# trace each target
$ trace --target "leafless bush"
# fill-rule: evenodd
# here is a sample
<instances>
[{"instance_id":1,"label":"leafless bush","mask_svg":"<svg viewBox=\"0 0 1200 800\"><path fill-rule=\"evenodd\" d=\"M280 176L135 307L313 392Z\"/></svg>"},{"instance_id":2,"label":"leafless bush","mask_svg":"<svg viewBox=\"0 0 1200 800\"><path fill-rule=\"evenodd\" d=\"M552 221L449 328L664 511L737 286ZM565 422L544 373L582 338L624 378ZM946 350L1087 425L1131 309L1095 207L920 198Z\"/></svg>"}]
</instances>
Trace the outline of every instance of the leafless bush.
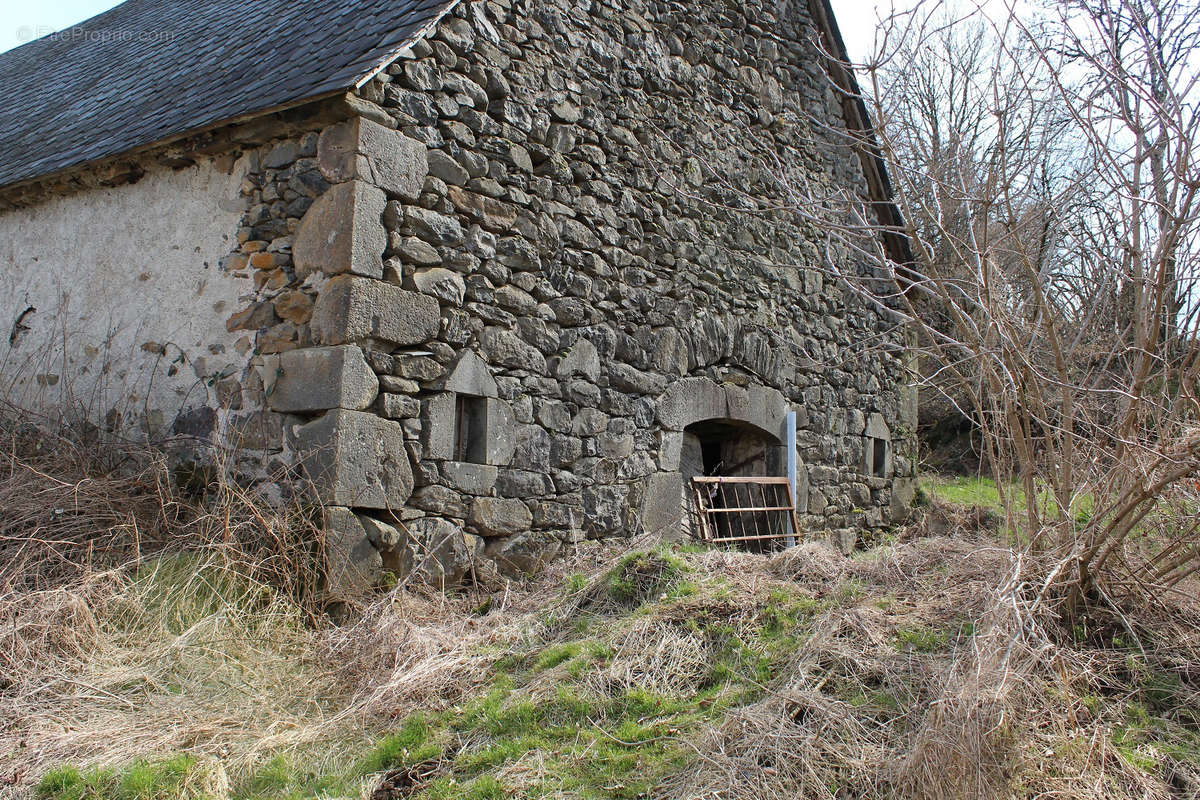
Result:
<instances>
[{"instance_id":1,"label":"leafless bush","mask_svg":"<svg viewBox=\"0 0 1200 800\"><path fill-rule=\"evenodd\" d=\"M875 139L852 145L890 173L898 215L881 222L873 205L821 198L832 213L819 216L811 202L798 211L823 218L829 233L826 270L914 332L931 391L945 391L980 425L986 458L1005 505L1005 524L1030 555L1046 554L1057 562L1038 598L1070 622L1098 601L1171 593L1200 567L1200 544L1193 514L1177 513L1200 502L1200 299L1191 288L1200 272L1200 68L1191 54L1200 40L1200 6L1175 0L1071 0L1030 18L1015 11L989 16L973 7L926 3L883 20L877 55L861 67L863 108L875 122ZM882 242L901 233L911 245L911 258L901 264ZM1150 548L1141 546L1147 533L1157 533Z\"/></svg>"}]
</instances>

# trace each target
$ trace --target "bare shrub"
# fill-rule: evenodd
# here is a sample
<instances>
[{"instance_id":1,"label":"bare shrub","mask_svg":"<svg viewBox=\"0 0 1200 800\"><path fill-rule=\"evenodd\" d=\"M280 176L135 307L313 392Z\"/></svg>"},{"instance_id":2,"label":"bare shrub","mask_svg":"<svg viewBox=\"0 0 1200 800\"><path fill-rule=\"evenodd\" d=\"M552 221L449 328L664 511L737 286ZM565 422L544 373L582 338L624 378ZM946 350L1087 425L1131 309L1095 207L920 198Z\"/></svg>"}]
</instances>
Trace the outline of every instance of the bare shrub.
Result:
<instances>
[{"instance_id":1,"label":"bare shrub","mask_svg":"<svg viewBox=\"0 0 1200 800\"><path fill-rule=\"evenodd\" d=\"M238 561L258 579L298 598L315 601L319 577L321 537L316 505L299 496L284 503L268 503L255 486L272 483L270 475L251 485L233 479L235 451L217 450L206 454L214 463L201 470L172 469L163 447L122 439L84 423L72 425L8 406L0 412L0 591L54 586L96 570L103 571L161 551L220 550L230 562Z\"/></svg>"},{"instance_id":2,"label":"bare shrub","mask_svg":"<svg viewBox=\"0 0 1200 800\"><path fill-rule=\"evenodd\" d=\"M889 176L897 214L879 216L879 207L852 196L811 198L794 180L798 214L820 219L828 234L827 273L914 333L928 390L945 393L980 429L986 464L1001 494L1005 525L1029 555L1047 554L1057 561L1039 595L1069 625L1108 600L1135 605L1146 597L1172 592L1200 567L1200 531L1179 510L1200 501L1200 398L1200 300L1191 287L1200 271L1200 102L1200 70L1191 54L1200 40L1200 6L1173 0L1073 0L1033 11L1010 4L991 15L970 4L925 3L882 20L877 53L861 66L862 90L844 77L835 89L856 96L875 137L846 144ZM900 235L911 245L905 259L884 245ZM1149 551L1138 543L1146 533L1159 533Z\"/></svg>"}]
</instances>

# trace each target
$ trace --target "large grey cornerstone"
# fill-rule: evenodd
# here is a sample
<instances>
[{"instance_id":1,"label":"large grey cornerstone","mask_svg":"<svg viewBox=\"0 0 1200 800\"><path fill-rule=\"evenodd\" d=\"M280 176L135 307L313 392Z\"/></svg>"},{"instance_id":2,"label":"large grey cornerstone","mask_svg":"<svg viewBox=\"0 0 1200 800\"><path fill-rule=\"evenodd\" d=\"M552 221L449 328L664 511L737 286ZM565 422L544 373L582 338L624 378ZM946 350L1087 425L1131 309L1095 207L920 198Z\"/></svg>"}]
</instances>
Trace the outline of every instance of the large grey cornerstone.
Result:
<instances>
[{"instance_id":1,"label":"large grey cornerstone","mask_svg":"<svg viewBox=\"0 0 1200 800\"><path fill-rule=\"evenodd\" d=\"M871 280L869 269L838 249L803 206L840 191L868 199L883 220L896 218L860 105L844 100L854 78L822 57L844 51L826 0L652 2L565 0L337 0L333 2L132 0L82 26L94 30L171 30L171 36L37 41L0 56L0 80L11 101L0 112L0 252L2 259L0 374L5 397L26 406L84 417L122 434L169 441L188 459L236 446L236 477L274 498L305 492L325 505L330 591L344 596L404 577L444 586L473 575L529 573L580 538L686 535L686 489L695 475L780 476L794 462L800 525L849 546L855 532L902 519L912 498L915 403L903 332L886 309L865 303L829 269ZM41 76L51 67L63 78L46 93Z\"/></svg>"}]
</instances>

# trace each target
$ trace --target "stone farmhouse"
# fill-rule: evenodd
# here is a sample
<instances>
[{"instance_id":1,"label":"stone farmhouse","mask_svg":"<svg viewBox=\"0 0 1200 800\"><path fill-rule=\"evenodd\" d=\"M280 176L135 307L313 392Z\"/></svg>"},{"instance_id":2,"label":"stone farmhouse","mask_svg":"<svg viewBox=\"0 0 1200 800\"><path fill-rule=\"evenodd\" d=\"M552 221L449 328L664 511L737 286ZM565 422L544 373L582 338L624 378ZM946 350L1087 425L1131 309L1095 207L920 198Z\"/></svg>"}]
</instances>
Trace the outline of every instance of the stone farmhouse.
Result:
<instances>
[{"instance_id":1,"label":"stone farmhouse","mask_svg":"<svg viewBox=\"0 0 1200 800\"><path fill-rule=\"evenodd\" d=\"M826 0L130 0L78 27L0 54L0 384L4 398L23 407L82 418L119 435L188 444L191 459L236 452L232 470L273 498L314 490L325 507L331 587L359 591L396 573L453 583L472 567L527 573L582 538L678 535L692 526L687 513L694 476L789 476L800 535L831 535L848 547L856 530L883 527L903 517L912 498L915 405L903 329L830 274L826 233L795 208L793 187L856 193L887 221L896 213L851 76L825 56L845 51Z\"/></svg>"}]
</instances>

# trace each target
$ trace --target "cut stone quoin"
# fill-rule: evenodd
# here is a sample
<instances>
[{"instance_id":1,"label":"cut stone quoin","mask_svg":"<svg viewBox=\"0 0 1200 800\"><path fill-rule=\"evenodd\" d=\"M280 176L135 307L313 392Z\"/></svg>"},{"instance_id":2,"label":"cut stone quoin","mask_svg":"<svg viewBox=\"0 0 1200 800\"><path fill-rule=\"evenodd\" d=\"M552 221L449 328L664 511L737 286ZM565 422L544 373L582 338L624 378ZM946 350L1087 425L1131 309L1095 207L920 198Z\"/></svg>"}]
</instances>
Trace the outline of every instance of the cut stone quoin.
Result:
<instances>
[{"instance_id":1,"label":"cut stone quoin","mask_svg":"<svg viewBox=\"0 0 1200 800\"><path fill-rule=\"evenodd\" d=\"M292 248L297 278L303 279L315 272L330 274L350 273L375 278L383 278L382 256L387 244L387 235L381 220L387 202L384 191L360 180L333 185L309 209L300 223Z\"/></svg>"},{"instance_id":2,"label":"cut stone quoin","mask_svg":"<svg viewBox=\"0 0 1200 800\"><path fill-rule=\"evenodd\" d=\"M318 142L318 165L324 177L332 183L351 181L363 181L404 200L415 201L420 194L429 166L425 145L406 136L400 132L364 118L357 117L323 131Z\"/></svg>"},{"instance_id":3,"label":"cut stone quoin","mask_svg":"<svg viewBox=\"0 0 1200 800\"><path fill-rule=\"evenodd\" d=\"M404 443L403 431L399 424L369 413L335 409L316 420L299 427L296 437L296 446L307 474L323 503L373 509L401 509L413 491L413 477Z\"/></svg>"},{"instance_id":4,"label":"cut stone quoin","mask_svg":"<svg viewBox=\"0 0 1200 800\"><path fill-rule=\"evenodd\" d=\"M374 402L378 392L379 380L368 365L360 348L350 345L329 347L307 348L264 357L264 364L260 370L269 406L275 411L291 413L321 411L334 408L353 410L365 410Z\"/></svg>"},{"instance_id":5,"label":"cut stone quoin","mask_svg":"<svg viewBox=\"0 0 1200 800\"><path fill-rule=\"evenodd\" d=\"M323 519L326 590L332 600L347 600L364 596L379 586L385 565L378 549L370 540L360 518L347 507L329 506L324 509Z\"/></svg>"},{"instance_id":6,"label":"cut stone quoin","mask_svg":"<svg viewBox=\"0 0 1200 800\"><path fill-rule=\"evenodd\" d=\"M323 288L314 307L311 325L315 339L322 344L340 344L367 339L375 339L399 345L421 344L435 337L440 327L440 308L436 299L416 292L411 292L383 282L352 276L342 275L330 279Z\"/></svg>"}]
</instances>

